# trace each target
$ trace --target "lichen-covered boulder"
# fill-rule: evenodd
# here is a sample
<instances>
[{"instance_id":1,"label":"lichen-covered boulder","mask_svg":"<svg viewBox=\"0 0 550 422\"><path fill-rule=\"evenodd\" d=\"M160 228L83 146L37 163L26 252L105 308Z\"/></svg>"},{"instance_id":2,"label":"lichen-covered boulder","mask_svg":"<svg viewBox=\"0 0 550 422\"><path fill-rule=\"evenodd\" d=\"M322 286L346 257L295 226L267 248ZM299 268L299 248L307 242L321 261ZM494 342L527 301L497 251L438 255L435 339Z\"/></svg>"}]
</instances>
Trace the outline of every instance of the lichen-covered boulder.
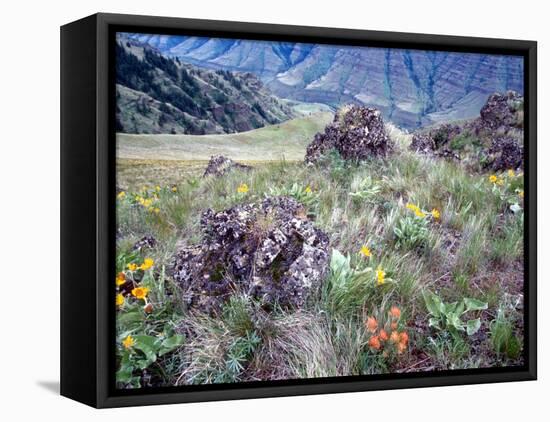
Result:
<instances>
[{"instance_id":1,"label":"lichen-covered boulder","mask_svg":"<svg viewBox=\"0 0 550 422\"><path fill-rule=\"evenodd\" d=\"M410 146L410 150L424 154L432 154L435 150L435 143L432 137L427 134L415 133L413 136Z\"/></svg>"},{"instance_id":2,"label":"lichen-covered boulder","mask_svg":"<svg viewBox=\"0 0 550 422\"><path fill-rule=\"evenodd\" d=\"M250 170L253 167L236 162L229 158L219 155L221 156L212 156L204 172L203 177L207 176L212 175L217 177L222 176L232 169Z\"/></svg>"},{"instance_id":3,"label":"lichen-covered boulder","mask_svg":"<svg viewBox=\"0 0 550 422\"><path fill-rule=\"evenodd\" d=\"M385 156L392 147L391 141L384 128L384 123L379 110L367 107L353 105L345 107L335 114L333 122L326 126L324 132L316 134L313 141L307 147L305 159L306 163L314 163L323 155L331 149L336 149L345 160L363 160L375 156Z\"/></svg>"},{"instance_id":4,"label":"lichen-covered boulder","mask_svg":"<svg viewBox=\"0 0 550 422\"><path fill-rule=\"evenodd\" d=\"M450 124L443 124L429 131L429 136L433 139L436 150L445 146L463 131L458 125Z\"/></svg>"},{"instance_id":5,"label":"lichen-covered boulder","mask_svg":"<svg viewBox=\"0 0 550 422\"><path fill-rule=\"evenodd\" d=\"M523 96L513 91L509 91L504 94L498 93L491 94L486 103L480 110L480 122L487 128L494 130L501 128L506 129L517 126L520 124L521 117L519 116L523 111Z\"/></svg>"},{"instance_id":6,"label":"lichen-covered boulder","mask_svg":"<svg viewBox=\"0 0 550 422\"><path fill-rule=\"evenodd\" d=\"M190 307L211 313L217 312L228 298L237 292L248 294L257 299L268 308L275 304L290 308L301 308L310 296L317 293L327 273L329 261L328 248L328 236L307 219L302 205L290 197L269 197L258 203L238 205L220 212L209 209L204 212L201 218L203 241L197 245L183 247L176 253L173 276L182 289L184 302Z\"/></svg>"},{"instance_id":7,"label":"lichen-covered boulder","mask_svg":"<svg viewBox=\"0 0 550 422\"><path fill-rule=\"evenodd\" d=\"M509 137L498 137L493 140L490 148L485 152L484 157L485 167L495 172L508 170L509 169L516 169L523 168L523 148L516 139Z\"/></svg>"}]
</instances>

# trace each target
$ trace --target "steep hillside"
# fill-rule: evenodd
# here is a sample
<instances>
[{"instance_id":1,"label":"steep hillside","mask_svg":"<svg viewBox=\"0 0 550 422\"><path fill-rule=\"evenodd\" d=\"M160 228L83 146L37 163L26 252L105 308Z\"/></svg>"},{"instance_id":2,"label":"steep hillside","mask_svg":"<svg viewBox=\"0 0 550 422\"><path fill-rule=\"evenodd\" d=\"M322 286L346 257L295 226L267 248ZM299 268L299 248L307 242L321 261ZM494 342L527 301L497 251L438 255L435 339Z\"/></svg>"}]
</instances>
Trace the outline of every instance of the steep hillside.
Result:
<instances>
[{"instance_id":1,"label":"steep hillside","mask_svg":"<svg viewBox=\"0 0 550 422\"><path fill-rule=\"evenodd\" d=\"M271 94L257 77L249 73L233 73L226 70L206 70L182 63L177 58L173 59L164 57L151 47L132 41L121 39L116 47L117 117L117 131L125 133L164 133L205 134L241 132L284 121L295 116L291 109ZM171 45L158 40L158 45Z\"/></svg>"},{"instance_id":2,"label":"steep hillside","mask_svg":"<svg viewBox=\"0 0 550 422\"><path fill-rule=\"evenodd\" d=\"M479 54L372 48L360 48L324 45L190 37L176 37L133 34L132 37L160 48L163 53L206 68L234 70L252 72L260 77L274 93L280 97L310 102L320 102L334 106L352 102L373 106L381 110L386 118L403 127L411 128L432 124L441 121L475 117L491 93L513 90L523 94L523 63L520 57Z\"/></svg>"}]
</instances>

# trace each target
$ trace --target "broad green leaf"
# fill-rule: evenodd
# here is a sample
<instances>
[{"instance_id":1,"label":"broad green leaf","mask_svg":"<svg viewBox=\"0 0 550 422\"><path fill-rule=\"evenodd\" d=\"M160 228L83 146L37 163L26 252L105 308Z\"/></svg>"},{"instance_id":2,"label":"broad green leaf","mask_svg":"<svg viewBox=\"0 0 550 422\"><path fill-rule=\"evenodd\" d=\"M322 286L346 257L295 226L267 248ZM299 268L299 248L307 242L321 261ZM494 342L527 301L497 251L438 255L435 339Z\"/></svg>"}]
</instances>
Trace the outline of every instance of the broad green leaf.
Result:
<instances>
[{"instance_id":1,"label":"broad green leaf","mask_svg":"<svg viewBox=\"0 0 550 422\"><path fill-rule=\"evenodd\" d=\"M446 314L451 313L456 313L456 309L458 304L458 302L453 302L444 305L445 309L445 311L444 311Z\"/></svg>"},{"instance_id":2,"label":"broad green leaf","mask_svg":"<svg viewBox=\"0 0 550 422\"><path fill-rule=\"evenodd\" d=\"M467 329L467 333L468 335L472 335L476 333L480 328L481 327L481 323L479 318L478 318L474 320L468 320L466 325Z\"/></svg>"},{"instance_id":3,"label":"broad green leaf","mask_svg":"<svg viewBox=\"0 0 550 422\"><path fill-rule=\"evenodd\" d=\"M455 328L460 331L464 331L464 326L461 320L460 319L459 315L452 313L446 315L448 324L449 325Z\"/></svg>"},{"instance_id":4,"label":"broad green leaf","mask_svg":"<svg viewBox=\"0 0 550 422\"><path fill-rule=\"evenodd\" d=\"M462 302L459 302L455 310L455 313L459 315L461 315L464 311L465 308L464 301L460 301Z\"/></svg>"},{"instance_id":5,"label":"broad green leaf","mask_svg":"<svg viewBox=\"0 0 550 422\"><path fill-rule=\"evenodd\" d=\"M184 336L182 335L177 334L172 336L165 339L164 340L161 345L161 348L159 352L159 356L161 356L173 350L178 347L184 343Z\"/></svg>"},{"instance_id":6,"label":"broad green leaf","mask_svg":"<svg viewBox=\"0 0 550 422\"><path fill-rule=\"evenodd\" d=\"M144 318L141 310L134 308L135 309L124 310L120 311L117 315L116 323L118 328L122 330L132 330L138 327L142 323Z\"/></svg>"},{"instance_id":7,"label":"broad green leaf","mask_svg":"<svg viewBox=\"0 0 550 422\"><path fill-rule=\"evenodd\" d=\"M441 314L441 302L438 297L434 294L430 292L423 292L424 300L427 308L430 314L431 314L435 317L439 317Z\"/></svg>"},{"instance_id":8,"label":"broad green leaf","mask_svg":"<svg viewBox=\"0 0 550 422\"><path fill-rule=\"evenodd\" d=\"M487 309L488 305L486 302L483 302L479 300L470 298L464 298L464 302L466 306L467 311L476 310L483 310Z\"/></svg>"},{"instance_id":9,"label":"broad green leaf","mask_svg":"<svg viewBox=\"0 0 550 422\"><path fill-rule=\"evenodd\" d=\"M347 267L349 263L348 259L341 253L336 249L332 249L331 262L331 269L334 271L339 271L343 268Z\"/></svg>"},{"instance_id":10,"label":"broad green leaf","mask_svg":"<svg viewBox=\"0 0 550 422\"><path fill-rule=\"evenodd\" d=\"M139 366L143 369L148 366L152 363L156 361L157 355L156 357L156 352L158 348L158 343L156 343L157 339L152 336L143 335L135 336L136 345L135 343L134 348L139 350L143 352L145 356L148 363L147 364L143 363ZM143 367L141 366L146 365Z\"/></svg>"},{"instance_id":11,"label":"broad green leaf","mask_svg":"<svg viewBox=\"0 0 550 422\"><path fill-rule=\"evenodd\" d=\"M122 383L128 383L132 381L133 366L129 364L125 365L122 365L116 373L116 381Z\"/></svg>"},{"instance_id":12,"label":"broad green leaf","mask_svg":"<svg viewBox=\"0 0 550 422\"><path fill-rule=\"evenodd\" d=\"M430 318L429 321L429 327L433 327L439 329L441 329L439 321L437 318Z\"/></svg>"}]
</instances>

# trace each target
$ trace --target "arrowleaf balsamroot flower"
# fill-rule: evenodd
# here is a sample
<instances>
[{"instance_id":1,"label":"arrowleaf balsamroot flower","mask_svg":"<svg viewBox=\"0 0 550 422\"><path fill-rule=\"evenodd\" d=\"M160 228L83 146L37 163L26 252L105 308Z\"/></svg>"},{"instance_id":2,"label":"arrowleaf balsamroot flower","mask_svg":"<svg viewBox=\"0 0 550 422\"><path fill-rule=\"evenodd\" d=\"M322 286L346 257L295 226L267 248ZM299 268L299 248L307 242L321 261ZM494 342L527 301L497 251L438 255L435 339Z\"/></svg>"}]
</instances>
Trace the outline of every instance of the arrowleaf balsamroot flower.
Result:
<instances>
[{"instance_id":1,"label":"arrowleaf balsamroot flower","mask_svg":"<svg viewBox=\"0 0 550 422\"><path fill-rule=\"evenodd\" d=\"M385 282L385 278L386 274L384 270L379 266L376 271L377 284L379 285L383 285Z\"/></svg>"},{"instance_id":2,"label":"arrowleaf balsamroot flower","mask_svg":"<svg viewBox=\"0 0 550 422\"><path fill-rule=\"evenodd\" d=\"M365 325L368 331L372 333L373 333L377 330L378 324L375 318L373 317L368 317L366 323L365 321Z\"/></svg>"},{"instance_id":3,"label":"arrowleaf balsamroot flower","mask_svg":"<svg viewBox=\"0 0 550 422\"><path fill-rule=\"evenodd\" d=\"M308 184L305 189L305 193L309 194L312 193L312 190L310 186Z\"/></svg>"},{"instance_id":4,"label":"arrowleaf balsamroot flower","mask_svg":"<svg viewBox=\"0 0 550 422\"><path fill-rule=\"evenodd\" d=\"M415 215L420 218L422 218L426 217L426 215L422 210L418 209L415 211Z\"/></svg>"},{"instance_id":5,"label":"arrowleaf balsamroot flower","mask_svg":"<svg viewBox=\"0 0 550 422\"><path fill-rule=\"evenodd\" d=\"M145 271L151 268L154 264L154 260L150 258L145 258L143 263L138 268L144 271Z\"/></svg>"},{"instance_id":6,"label":"arrowleaf balsamroot flower","mask_svg":"<svg viewBox=\"0 0 550 422\"><path fill-rule=\"evenodd\" d=\"M128 265L127 263L127 268L131 271L136 271L138 267L137 264L133 263L129 263Z\"/></svg>"},{"instance_id":7,"label":"arrowleaf balsamroot flower","mask_svg":"<svg viewBox=\"0 0 550 422\"><path fill-rule=\"evenodd\" d=\"M238 186L237 191L239 193L247 193L249 190L249 188L247 184L243 183L242 184Z\"/></svg>"},{"instance_id":8,"label":"arrowleaf balsamroot flower","mask_svg":"<svg viewBox=\"0 0 550 422\"><path fill-rule=\"evenodd\" d=\"M128 335L122 342L123 345L125 349L129 349L133 346L135 345L135 341L131 335Z\"/></svg>"},{"instance_id":9,"label":"arrowleaf balsamroot flower","mask_svg":"<svg viewBox=\"0 0 550 422\"><path fill-rule=\"evenodd\" d=\"M507 172L509 177L511 178L515 177L515 173L513 169L509 169L511 170L507 170L509 171Z\"/></svg>"},{"instance_id":10,"label":"arrowleaf balsamroot flower","mask_svg":"<svg viewBox=\"0 0 550 422\"><path fill-rule=\"evenodd\" d=\"M365 245L361 247L360 252L363 256L367 257L371 257L372 255L371 250Z\"/></svg>"},{"instance_id":11,"label":"arrowleaf balsamroot flower","mask_svg":"<svg viewBox=\"0 0 550 422\"><path fill-rule=\"evenodd\" d=\"M120 272L117 274L116 281L116 286L120 286L126 282L126 277L124 272Z\"/></svg>"},{"instance_id":12,"label":"arrowleaf balsamroot flower","mask_svg":"<svg viewBox=\"0 0 550 422\"><path fill-rule=\"evenodd\" d=\"M126 195L127 194L123 191L122 191L118 193L117 196L118 199L124 199Z\"/></svg>"},{"instance_id":13,"label":"arrowleaf balsamroot flower","mask_svg":"<svg viewBox=\"0 0 550 422\"><path fill-rule=\"evenodd\" d=\"M121 306L123 305L125 300L123 295L119 293L119 294L116 295L116 306L120 307Z\"/></svg>"},{"instance_id":14,"label":"arrowleaf balsamroot flower","mask_svg":"<svg viewBox=\"0 0 550 422\"><path fill-rule=\"evenodd\" d=\"M498 177L497 176L493 174L494 175L490 175L489 177L489 181L492 183L496 183L498 179Z\"/></svg>"},{"instance_id":15,"label":"arrowleaf balsamroot flower","mask_svg":"<svg viewBox=\"0 0 550 422\"><path fill-rule=\"evenodd\" d=\"M135 287L131 292L132 295L138 299L144 299L146 298L149 291L149 289L145 287Z\"/></svg>"},{"instance_id":16,"label":"arrowleaf balsamroot flower","mask_svg":"<svg viewBox=\"0 0 550 422\"><path fill-rule=\"evenodd\" d=\"M421 209L420 207L416 205L411 203L407 203L406 206L406 208L414 212L416 216L420 218L424 218L426 215Z\"/></svg>"},{"instance_id":17,"label":"arrowleaf balsamroot flower","mask_svg":"<svg viewBox=\"0 0 550 422\"><path fill-rule=\"evenodd\" d=\"M434 208L433 208L431 212L432 217L436 220L439 220L440 218L440 211L438 209Z\"/></svg>"}]
</instances>

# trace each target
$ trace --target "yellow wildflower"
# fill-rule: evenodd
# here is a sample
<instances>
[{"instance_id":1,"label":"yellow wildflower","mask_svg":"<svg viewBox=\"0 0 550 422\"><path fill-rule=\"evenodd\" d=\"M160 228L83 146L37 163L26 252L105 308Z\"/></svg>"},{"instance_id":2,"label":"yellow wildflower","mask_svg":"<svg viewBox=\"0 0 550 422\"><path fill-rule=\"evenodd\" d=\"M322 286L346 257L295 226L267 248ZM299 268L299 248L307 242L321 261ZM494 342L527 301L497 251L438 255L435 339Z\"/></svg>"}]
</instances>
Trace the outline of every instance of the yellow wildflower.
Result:
<instances>
[{"instance_id":1,"label":"yellow wildflower","mask_svg":"<svg viewBox=\"0 0 550 422\"><path fill-rule=\"evenodd\" d=\"M240 193L247 193L249 190L249 188L247 184L243 183L244 184L239 185L237 189L237 192Z\"/></svg>"},{"instance_id":2,"label":"yellow wildflower","mask_svg":"<svg viewBox=\"0 0 550 422\"><path fill-rule=\"evenodd\" d=\"M149 289L145 287L136 287L131 291L132 295L138 299L145 299L148 293Z\"/></svg>"},{"instance_id":3,"label":"yellow wildflower","mask_svg":"<svg viewBox=\"0 0 550 422\"><path fill-rule=\"evenodd\" d=\"M145 258L143 263L138 268L144 271L145 271L151 268L154 264L154 260L150 258Z\"/></svg>"},{"instance_id":4,"label":"yellow wildflower","mask_svg":"<svg viewBox=\"0 0 550 422\"><path fill-rule=\"evenodd\" d=\"M524 198L524 192L523 190L519 190L518 195L521 197L519 198Z\"/></svg>"},{"instance_id":5,"label":"yellow wildflower","mask_svg":"<svg viewBox=\"0 0 550 422\"><path fill-rule=\"evenodd\" d=\"M117 294L116 297L116 306L120 307L121 306L124 304L124 296L121 294Z\"/></svg>"},{"instance_id":6,"label":"yellow wildflower","mask_svg":"<svg viewBox=\"0 0 550 422\"><path fill-rule=\"evenodd\" d=\"M431 214L433 218L437 220L440 219L440 211L438 209L434 208L433 210L432 208Z\"/></svg>"},{"instance_id":7,"label":"yellow wildflower","mask_svg":"<svg viewBox=\"0 0 550 422\"><path fill-rule=\"evenodd\" d=\"M153 208L152 211L153 212L156 214L159 214L160 213L160 209L158 208Z\"/></svg>"},{"instance_id":8,"label":"yellow wildflower","mask_svg":"<svg viewBox=\"0 0 550 422\"><path fill-rule=\"evenodd\" d=\"M126 282L126 277L124 273L125 272L120 272L117 274L116 281L116 285L119 286L120 286Z\"/></svg>"},{"instance_id":9,"label":"yellow wildflower","mask_svg":"<svg viewBox=\"0 0 550 422\"><path fill-rule=\"evenodd\" d=\"M491 175L490 177L489 175L489 181L492 183L496 183L498 179L499 178L495 175Z\"/></svg>"},{"instance_id":10,"label":"yellow wildflower","mask_svg":"<svg viewBox=\"0 0 550 422\"><path fill-rule=\"evenodd\" d=\"M142 205L146 208L150 207L152 204L152 199L148 198L148 199L143 200Z\"/></svg>"},{"instance_id":11,"label":"yellow wildflower","mask_svg":"<svg viewBox=\"0 0 550 422\"><path fill-rule=\"evenodd\" d=\"M124 199L126 195L127 194L123 191L122 191L118 193L117 196L118 199Z\"/></svg>"},{"instance_id":12,"label":"yellow wildflower","mask_svg":"<svg viewBox=\"0 0 550 422\"><path fill-rule=\"evenodd\" d=\"M360 252L363 256L367 257L371 257L372 255L370 249L366 246L365 245L361 247Z\"/></svg>"},{"instance_id":13,"label":"yellow wildflower","mask_svg":"<svg viewBox=\"0 0 550 422\"><path fill-rule=\"evenodd\" d=\"M411 203L407 203L406 205L406 209L407 207L408 209L413 211L416 212L419 210L419 207Z\"/></svg>"},{"instance_id":14,"label":"yellow wildflower","mask_svg":"<svg viewBox=\"0 0 550 422\"><path fill-rule=\"evenodd\" d=\"M426 214L422 211L420 209L416 209L418 210L415 210L415 215L420 218L422 218L426 217Z\"/></svg>"},{"instance_id":15,"label":"yellow wildflower","mask_svg":"<svg viewBox=\"0 0 550 422\"><path fill-rule=\"evenodd\" d=\"M305 189L305 193L309 194L312 193L312 190L310 186L308 184Z\"/></svg>"},{"instance_id":16,"label":"yellow wildflower","mask_svg":"<svg viewBox=\"0 0 550 422\"><path fill-rule=\"evenodd\" d=\"M386 274L384 270L379 266L376 271L377 284L379 285L383 285L385 282L385 276Z\"/></svg>"},{"instance_id":17,"label":"yellow wildflower","mask_svg":"<svg viewBox=\"0 0 550 422\"><path fill-rule=\"evenodd\" d=\"M132 335L128 335L123 341L122 343L125 349L129 349L133 346L135 345L135 340L130 336Z\"/></svg>"},{"instance_id":18,"label":"yellow wildflower","mask_svg":"<svg viewBox=\"0 0 550 422\"><path fill-rule=\"evenodd\" d=\"M155 189L158 193L159 191L160 193L161 187L157 185L155 188Z\"/></svg>"},{"instance_id":19,"label":"yellow wildflower","mask_svg":"<svg viewBox=\"0 0 550 422\"><path fill-rule=\"evenodd\" d=\"M171 189L172 192L177 192L177 187L175 186L174 185Z\"/></svg>"},{"instance_id":20,"label":"yellow wildflower","mask_svg":"<svg viewBox=\"0 0 550 422\"><path fill-rule=\"evenodd\" d=\"M512 178L515 177L515 173L514 170L510 169L509 171L508 169L508 176Z\"/></svg>"},{"instance_id":21,"label":"yellow wildflower","mask_svg":"<svg viewBox=\"0 0 550 422\"><path fill-rule=\"evenodd\" d=\"M129 263L128 265L127 263L127 267L130 271L134 271L138 268L137 264L133 263Z\"/></svg>"}]
</instances>

